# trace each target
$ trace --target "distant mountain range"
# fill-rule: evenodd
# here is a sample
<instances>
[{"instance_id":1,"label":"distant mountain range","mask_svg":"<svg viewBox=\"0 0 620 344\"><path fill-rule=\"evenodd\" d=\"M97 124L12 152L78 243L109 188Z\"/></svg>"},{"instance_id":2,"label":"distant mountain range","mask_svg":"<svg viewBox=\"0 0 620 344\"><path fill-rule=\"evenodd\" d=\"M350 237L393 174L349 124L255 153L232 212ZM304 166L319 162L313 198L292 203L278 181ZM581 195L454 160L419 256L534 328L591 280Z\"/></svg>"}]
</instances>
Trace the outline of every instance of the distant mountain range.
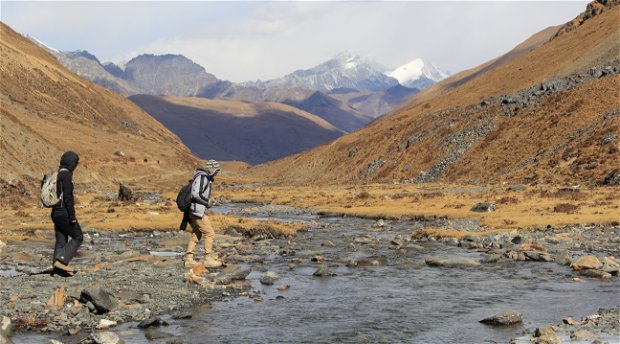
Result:
<instances>
[{"instance_id":1,"label":"distant mountain range","mask_svg":"<svg viewBox=\"0 0 620 344\"><path fill-rule=\"evenodd\" d=\"M422 67L412 63L394 70L392 78L382 71L386 69L367 59L345 52L315 67L305 70L299 70L275 80L238 83L221 80L206 71L203 67L182 55L140 55L123 64L103 63L95 56L86 51L61 52L31 38L36 43L54 55L60 63L79 75L118 93L128 97L175 132L197 155L206 156L195 142L194 128L181 126L169 127L178 123L170 119L173 114L154 110L152 104L156 103L163 106L167 101L163 98L144 98L137 95L184 97L194 97L212 99L225 98L254 103L256 109L264 109L263 103L281 103L287 109L279 112L291 113L290 106L319 117L335 127L327 133L312 126L301 126L307 131L299 133L300 137L311 137L297 142L287 141L284 137L278 142L285 146L270 153L256 153L268 145L258 132L249 130L241 121L226 119L213 113L227 113L227 109L214 110L215 105L230 106L225 102L212 102L209 106L210 115L206 116L203 110L198 118L195 108L190 116L195 119L214 118L243 129L241 131L218 125L222 132L245 132L245 148L238 147L229 152L221 146L221 158L241 160L252 163L259 163L301 151L363 127L376 118L390 111L422 89L445 75L426 62ZM285 124L275 123L279 120L284 120L284 116L274 116L272 111L251 119L243 118L249 123L257 119L269 121L270 125L280 128L273 133L281 134L295 132L289 125L297 122L287 119ZM186 114L178 104L173 108ZM414 87L400 85L399 80L408 85L418 85ZM229 142L227 146L238 146ZM243 149L250 153L243 154Z\"/></svg>"},{"instance_id":2,"label":"distant mountain range","mask_svg":"<svg viewBox=\"0 0 620 344\"><path fill-rule=\"evenodd\" d=\"M395 106L420 90L437 81L446 75L431 65L418 59L387 74L383 72L384 68L367 59L345 52L315 67L305 70L299 70L280 78L266 81L235 83L219 79L191 60L181 55L140 55L121 65L100 62L97 57L86 51L61 52L31 38L35 42L55 55L63 65L85 78L126 96L140 94L180 96L184 97L193 96L213 99L224 97L257 102L280 102L288 104L304 104L304 110L308 109L313 101L306 98L314 95L313 99L317 100L316 90L322 92L322 98L330 97L335 99L326 101L340 110L335 111L344 116L344 112L356 118L352 121L346 118L335 121L336 126L339 122L348 123L338 128L348 131L355 130L377 117L389 111ZM334 113L323 101L323 106L311 105L324 111L316 114L326 119L326 112ZM400 91L396 92L401 97L394 98L394 87Z\"/></svg>"},{"instance_id":3,"label":"distant mountain range","mask_svg":"<svg viewBox=\"0 0 620 344\"><path fill-rule=\"evenodd\" d=\"M315 67L305 70L299 70L280 78L264 82L246 83L244 84L263 88L278 87L299 87L324 91L330 91L335 89L344 88L355 89L361 91L368 91L381 92L399 84L396 79L386 75L382 72L370 61L362 59L359 55L354 55L348 52L343 52L335 57Z\"/></svg>"}]
</instances>

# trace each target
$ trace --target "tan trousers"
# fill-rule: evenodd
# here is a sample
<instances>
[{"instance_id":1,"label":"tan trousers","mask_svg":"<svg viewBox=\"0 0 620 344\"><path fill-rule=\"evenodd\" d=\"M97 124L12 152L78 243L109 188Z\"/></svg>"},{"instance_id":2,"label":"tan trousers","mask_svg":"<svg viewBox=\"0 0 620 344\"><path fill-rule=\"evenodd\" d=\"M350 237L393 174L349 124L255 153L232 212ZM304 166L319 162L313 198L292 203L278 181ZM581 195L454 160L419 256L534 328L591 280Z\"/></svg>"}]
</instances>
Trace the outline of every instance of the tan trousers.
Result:
<instances>
[{"instance_id":1,"label":"tan trousers","mask_svg":"<svg viewBox=\"0 0 620 344\"><path fill-rule=\"evenodd\" d=\"M194 215L190 214L190 223L192 230L191 236L188 244L186 254L193 254L196 246L204 235L204 246L205 254L207 255L212 253L212 249L214 236L214 230L209 219L206 214L201 218Z\"/></svg>"}]
</instances>

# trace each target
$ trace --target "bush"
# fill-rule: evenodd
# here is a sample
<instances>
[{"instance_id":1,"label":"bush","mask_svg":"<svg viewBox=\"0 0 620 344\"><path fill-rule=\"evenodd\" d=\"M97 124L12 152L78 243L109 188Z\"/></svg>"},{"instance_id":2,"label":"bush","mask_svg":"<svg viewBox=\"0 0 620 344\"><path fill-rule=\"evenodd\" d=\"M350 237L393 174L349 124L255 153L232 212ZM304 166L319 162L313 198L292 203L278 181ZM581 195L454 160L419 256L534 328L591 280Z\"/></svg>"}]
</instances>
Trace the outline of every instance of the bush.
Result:
<instances>
[{"instance_id":1,"label":"bush","mask_svg":"<svg viewBox=\"0 0 620 344\"><path fill-rule=\"evenodd\" d=\"M562 213L571 214L576 212L579 210L580 206L567 203L561 203L556 205L555 205L553 209L553 212L558 213Z\"/></svg>"}]
</instances>

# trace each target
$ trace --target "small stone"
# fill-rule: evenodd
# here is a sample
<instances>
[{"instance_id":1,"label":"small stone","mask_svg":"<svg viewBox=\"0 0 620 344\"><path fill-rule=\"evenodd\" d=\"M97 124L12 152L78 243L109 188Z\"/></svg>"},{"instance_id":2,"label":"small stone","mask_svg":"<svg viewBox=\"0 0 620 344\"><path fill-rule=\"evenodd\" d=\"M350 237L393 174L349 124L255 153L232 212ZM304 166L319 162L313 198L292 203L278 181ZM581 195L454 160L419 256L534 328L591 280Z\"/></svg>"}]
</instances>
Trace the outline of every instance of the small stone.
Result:
<instances>
[{"instance_id":1,"label":"small stone","mask_svg":"<svg viewBox=\"0 0 620 344\"><path fill-rule=\"evenodd\" d=\"M80 331L81 333L82 328L79 326L77 326L77 327L69 329L68 332L69 335L72 336L77 335Z\"/></svg>"},{"instance_id":2,"label":"small stone","mask_svg":"<svg viewBox=\"0 0 620 344\"><path fill-rule=\"evenodd\" d=\"M384 220L382 219L378 219L380 220L377 220L373 226L375 228L382 228L386 226L386 224Z\"/></svg>"},{"instance_id":3,"label":"small stone","mask_svg":"<svg viewBox=\"0 0 620 344\"><path fill-rule=\"evenodd\" d=\"M290 285L288 284L287 284L277 287L277 290L280 291L285 291L290 289Z\"/></svg>"},{"instance_id":4,"label":"small stone","mask_svg":"<svg viewBox=\"0 0 620 344\"><path fill-rule=\"evenodd\" d=\"M496 325L503 326L517 324L523 322L523 315L515 311L506 311L508 312L503 312L481 320L479 322L490 325Z\"/></svg>"},{"instance_id":5,"label":"small stone","mask_svg":"<svg viewBox=\"0 0 620 344\"><path fill-rule=\"evenodd\" d=\"M46 343L49 344L63 344L63 342L53 339L51 339Z\"/></svg>"},{"instance_id":6,"label":"small stone","mask_svg":"<svg viewBox=\"0 0 620 344\"><path fill-rule=\"evenodd\" d=\"M323 262L325 259L326 258L320 255L316 255L311 258L312 263L313 262Z\"/></svg>"},{"instance_id":7,"label":"small stone","mask_svg":"<svg viewBox=\"0 0 620 344\"><path fill-rule=\"evenodd\" d=\"M267 271L261 275L260 280L261 283L267 285L273 285L274 282L280 278L280 277L276 272L272 271Z\"/></svg>"},{"instance_id":8,"label":"small stone","mask_svg":"<svg viewBox=\"0 0 620 344\"><path fill-rule=\"evenodd\" d=\"M329 240L326 240L321 243L321 246L326 247L332 248L337 246L333 243L333 242Z\"/></svg>"}]
</instances>

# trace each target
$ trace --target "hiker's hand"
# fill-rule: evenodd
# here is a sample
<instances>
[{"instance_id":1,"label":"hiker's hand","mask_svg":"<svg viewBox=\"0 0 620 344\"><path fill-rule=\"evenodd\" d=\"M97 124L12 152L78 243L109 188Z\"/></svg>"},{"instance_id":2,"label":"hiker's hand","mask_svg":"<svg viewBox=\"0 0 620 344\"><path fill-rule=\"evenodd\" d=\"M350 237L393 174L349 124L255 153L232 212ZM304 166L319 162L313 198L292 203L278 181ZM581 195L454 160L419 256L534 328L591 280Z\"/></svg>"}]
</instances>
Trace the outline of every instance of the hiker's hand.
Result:
<instances>
[{"instance_id":1,"label":"hiker's hand","mask_svg":"<svg viewBox=\"0 0 620 344\"><path fill-rule=\"evenodd\" d=\"M211 208L213 207L213 203L210 199L207 203L207 208Z\"/></svg>"}]
</instances>

